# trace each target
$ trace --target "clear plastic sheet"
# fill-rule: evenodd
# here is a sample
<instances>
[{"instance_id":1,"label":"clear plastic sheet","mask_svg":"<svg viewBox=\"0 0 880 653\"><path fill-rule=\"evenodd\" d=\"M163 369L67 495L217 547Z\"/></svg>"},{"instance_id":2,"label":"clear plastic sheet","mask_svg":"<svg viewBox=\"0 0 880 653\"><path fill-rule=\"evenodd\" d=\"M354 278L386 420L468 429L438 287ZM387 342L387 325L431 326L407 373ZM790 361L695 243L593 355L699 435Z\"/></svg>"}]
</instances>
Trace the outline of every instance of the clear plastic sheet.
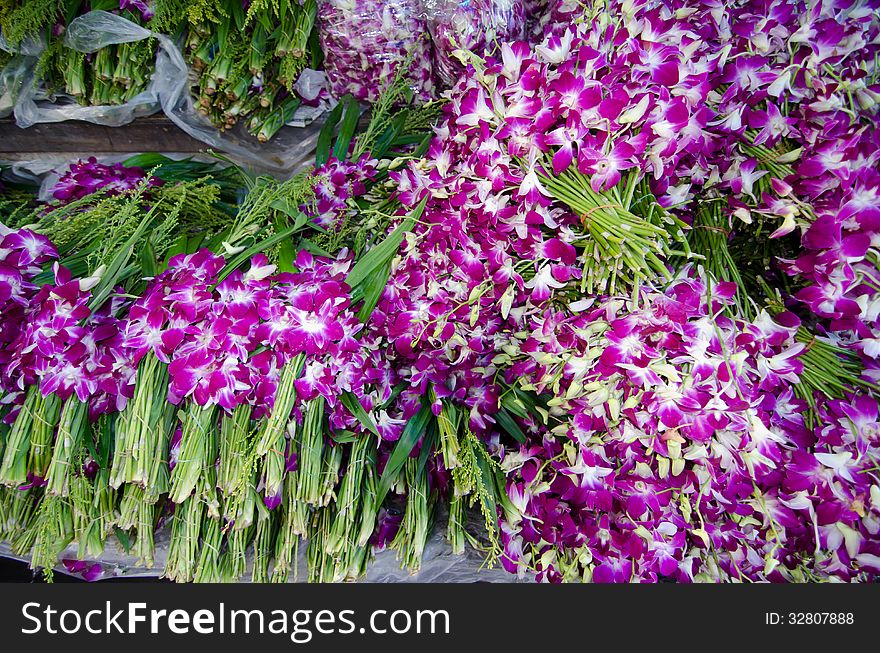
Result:
<instances>
[{"instance_id":1,"label":"clear plastic sheet","mask_svg":"<svg viewBox=\"0 0 880 653\"><path fill-rule=\"evenodd\" d=\"M0 35L0 49L13 55L4 67L0 71L0 117L5 117L13 113L17 101L22 92L24 81L33 79L33 71L42 48L42 45L33 41L27 41L14 50L9 45L1 33Z\"/></svg>"},{"instance_id":2,"label":"clear plastic sheet","mask_svg":"<svg viewBox=\"0 0 880 653\"><path fill-rule=\"evenodd\" d=\"M453 85L462 75L466 66L455 53L460 50L480 56L494 53L499 44L524 39L526 31L526 0L422 0L435 50L435 69L439 81L448 86Z\"/></svg>"},{"instance_id":3,"label":"clear plastic sheet","mask_svg":"<svg viewBox=\"0 0 880 653\"><path fill-rule=\"evenodd\" d=\"M34 78L34 65L21 67L13 78L14 88L23 89L14 102L14 112L18 126L27 127L38 123L81 120L109 126L125 125L138 117L154 113L161 109L181 130L210 147L225 153L233 160L253 170L284 176L296 173L308 163L314 151L320 129L313 122L328 109L327 102L301 107L289 124L305 128L294 133L280 134L268 144L261 144L242 127L222 133L197 111L190 93L189 69L178 46L168 37L143 28L118 15L102 11L94 11L77 18L68 26L65 38L68 46L83 52L93 51L114 43L133 42L152 37L159 43L155 71L147 89L128 103L117 106L80 106L71 100L66 104L41 102L39 83ZM306 100L317 100L327 79L320 71L304 71L298 90Z\"/></svg>"},{"instance_id":4,"label":"clear plastic sheet","mask_svg":"<svg viewBox=\"0 0 880 653\"><path fill-rule=\"evenodd\" d=\"M458 555L453 553L450 546L444 539L445 523L439 522L431 534L425 547L421 568L415 573L401 567L395 552L387 549L376 552L361 582L384 583L467 583L482 582L505 583L521 582L516 576L506 572L497 564L491 568L487 567L481 554L467 546L465 553ZM89 580L99 580L109 578L144 578L161 576L167 555L170 529L166 527L158 531L155 536L156 548L152 566L146 566L120 548L115 539L108 540L104 554L97 560L80 561L76 559L76 546L71 546L60 555L56 571ZM291 581L303 582L307 579L306 546L304 542L300 545L296 565L296 574L291 573ZM0 543L0 556L28 562L28 557L14 554L7 543ZM248 550L248 568L240 582L250 582L252 555Z\"/></svg>"},{"instance_id":5,"label":"clear plastic sheet","mask_svg":"<svg viewBox=\"0 0 880 653\"><path fill-rule=\"evenodd\" d=\"M140 93L127 102L117 105L82 106L71 98L60 96L49 102L42 101L40 82L35 76L35 69L32 65L21 77L19 83L22 90L15 103L14 112L17 125L24 128L41 123L52 123L70 120L79 120L109 126L119 126L129 123L139 117L156 113L160 108L158 89L155 79ZM142 41L154 34L120 16L102 11L94 11L73 20L67 28L65 35L65 45L80 52L93 52L112 44Z\"/></svg>"},{"instance_id":6,"label":"clear plastic sheet","mask_svg":"<svg viewBox=\"0 0 880 653\"><path fill-rule=\"evenodd\" d=\"M408 72L415 97L421 101L431 100L435 94L432 54L420 0L319 0L317 21L320 44L324 55L324 65L330 84L331 94L337 99L350 92L358 101L373 103L387 86L401 64L407 62Z\"/></svg>"},{"instance_id":7,"label":"clear plastic sheet","mask_svg":"<svg viewBox=\"0 0 880 653\"><path fill-rule=\"evenodd\" d=\"M190 91L189 76L190 72L181 52L168 37L156 35L162 46L157 57L156 72L154 78L163 112L182 130L197 140L227 154L230 158L243 165L280 176L296 173L313 154L320 130L313 121L324 111L324 107L305 107L294 116L294 125L300 124L305 128L293 134L280 134L268 143L261 143L247 132L242 125L222 133L197 111ZM314 87L322 79L312 71L307 77L306 91L317 97L321 90Z\"/></svg>"}]
</instances>

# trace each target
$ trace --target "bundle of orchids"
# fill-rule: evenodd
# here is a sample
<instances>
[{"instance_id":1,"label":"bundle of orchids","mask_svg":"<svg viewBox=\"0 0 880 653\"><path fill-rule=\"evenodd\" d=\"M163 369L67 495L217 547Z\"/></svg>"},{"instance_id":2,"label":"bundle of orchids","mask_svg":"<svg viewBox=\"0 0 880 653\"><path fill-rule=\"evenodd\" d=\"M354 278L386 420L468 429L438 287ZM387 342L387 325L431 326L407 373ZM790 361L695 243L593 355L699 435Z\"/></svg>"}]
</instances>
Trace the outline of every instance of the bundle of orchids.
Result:
<instances>
[{"instance_id":1,"label":"bundle of orchids","mask_svg":"<svg viewBox=\"0 0 880 653\"><path fill-rule=\"evenodd\" d=\"M290 180L277 181L216 166L146 156L113 166L81 161L54 186L52 201L27 208L0 201L0 382L3 392L0 462L0 537L47 574L60 563L92 579L104 576L101 554L111 541L148 566L165 545L163 574L176 581L295 580L305 559L305 581L361 579L378 549L394 549L402 566L417 572L431 537L444 537L455 555L472 548L516 577L548 582L742 582L873 581L880 577L880 122L880 11L872 2L598 0L592 3L527 2L518 42L498 36L478 52L454 51L463 72L442 99L420 106L406 69L396 72L361 128L355 96L337 104L319 135L315 166Z\"/></svg>"}]
</instances>

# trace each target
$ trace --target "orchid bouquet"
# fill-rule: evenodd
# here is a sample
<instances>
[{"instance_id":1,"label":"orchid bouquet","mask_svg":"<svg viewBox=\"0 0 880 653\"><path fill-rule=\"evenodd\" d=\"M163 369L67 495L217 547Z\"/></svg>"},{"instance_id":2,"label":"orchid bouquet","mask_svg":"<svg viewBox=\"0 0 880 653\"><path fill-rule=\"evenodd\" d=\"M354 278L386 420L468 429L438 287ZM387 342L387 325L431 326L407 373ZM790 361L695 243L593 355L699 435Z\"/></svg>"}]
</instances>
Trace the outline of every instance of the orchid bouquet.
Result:
<instances>
[{"instance_id":1,"label":"orchid bouquet","mask_svg":"<svg viewBox=\"0 0 880 653\"><path fill-rule=\"evenodd\" d=\"M48 569L73 541L80 561L95 559L109 536L149 563L159 528L171 530L165 575L179 581L237 580L251 567L253 580L282 582L295 575L302 545L311 581L342 581L363 575L376 548L393 548L406 568L418 569L431 532L442 520L453 552L472 546L513 574L546 582L873 581L880 575L880 409L878 403L877 111L880 16L871 3L598 1L590 4L549 3L537 43L501 41L494 52L468 54L463 75L441 101L414 107L409 70L385 71L368 126L359 130L359 97L342 98L319 135L315 168L288 181L242 177L246 197L231 211L213 182L89 164L90 194L75 173L58 183L59 201L3 228L0 300L4 312L0 377L5 395L0 502L2 538Z\"/></svg>"}]
</instances>

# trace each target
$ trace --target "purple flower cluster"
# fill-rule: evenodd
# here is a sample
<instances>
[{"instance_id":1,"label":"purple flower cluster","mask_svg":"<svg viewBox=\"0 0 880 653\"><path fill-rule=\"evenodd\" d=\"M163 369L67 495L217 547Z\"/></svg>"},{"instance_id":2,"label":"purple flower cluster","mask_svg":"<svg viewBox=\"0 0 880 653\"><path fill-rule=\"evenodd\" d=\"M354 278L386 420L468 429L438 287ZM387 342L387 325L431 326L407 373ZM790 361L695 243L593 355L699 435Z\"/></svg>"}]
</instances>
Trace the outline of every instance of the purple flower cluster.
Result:
<instances>
[{"instance_id":1,"label":"purple flower cluster","mask_svg":"<svg viewBox=\"0 0 880 653\"><path fill-rule=\"evenodd\" d=\"M119 0L119 6L120 10L127 10L140 15L141 19L145 22L149 21L154 17L154 13L151 0Z\"/></svg>"},{"instance_id":2,"label":"purple flower cluster","mask_svg":"<svg viewBox=\"0 0 880 653\"><path fill-rule=\"evenodd\" d=\"M397 73L398 66L409 59L407 74L415 97L422 101L431 100L434 95L433 57L419 0L320 0L318 10L318 33L324 57L324 66L330 85L331 94L337 99L350 92L358 101L375 102Z\"/></svg>"},{"instance_id":3,"label":"purple flower cluster","mask_svg":"<svg viewBox=\"0 0 880 653\"><path fill-rule=\"evenodd\" d=\"M45 237L26 229L11 230L0 224L0 390L3 404L14 403L19 398L22 387L18 377L7 372L10 365L16 364L16 352L24 337L22 331L26 328L38 302L37 296L40 290L33 282L33 278L42 271L43 266L57 258L57 250Z\"/></svg>"},{"instance_id":4,"label":"purple flower cluster","mask_svg":"<svg viewBox=\"0 0 880 653\"><path fill-rule=\"evenodd\" d=\"M147 175L144 170L138 167L127 167L119 163L108 165L99 163L95 157L90 157L87 161L70 164L69 169L49 190L53 198L63 203L68 203L85 197L101 189L109 195L116 195L137 188ZM150 176L149 185L157 186L162 184L162 180Z\"/></svg>"},{"instance_id":5,"label":"purple flower cluster","mask_svg":"<svg viewBox=\"0 0 880 653\"><path fill-rule=\"evenodd\" d=\"M405 242L369 328L394 345L388 356L398 376L417 392L431 384L438 395L470 407L470 427L492 443L501 394L499 376L549 400L548 423L528 422L529 443L503 459L517 513L503 515L506 567L515 572L533 571L543 580L769 579L862 578L879 574L876 399L854 393L845 401L816 398L822 426L813 431L802 418L808 406L795 394L809 346L795 339L800 321L793 315L760 313L752 322L723 316L737 289L690 272L663 291L642 289L637 302L578 294L581 271L576 234L583 220L550 195L543 180L577 168L597 194L616 189L630 171L645 177L660 202L690 222L694 196L727 197L730 219L768 219L781 237L781 223L796 217L804 223L804 255L789 267L812 284L797 294L818 316L828 318L827 337L878 353L870 323L878 317L873 227L876 210L876 111L872 101L877 12L843 7L809 9L752 2L727 8L711 3L685 7L638 2L616 4L610 20L568 28L553 27L541 45L503 44L499 59L487 58L481 72L471 69L452 92L426 159L395 175L402 203L409 209L428 197L422 220ZM852 87L816 81L842 67ZM799 78L801 86L786 103L778 100ZM851 303L825 297L852 293ZM809 484L798 469L812 469Z\"/></svg>"},{"instance_id":6,"label":"purple flower cluster","mask_svg":"<svg viewBox=\"0 0 880 653\"><path fill-rule=\"evenodd\" d=\"M437 78L448 87L458 81L465 69L465 65L457 62L454 52L461 50L481 56L489 54L501 43L521 40L525 37L526 17L526 8L524 0L425 0L424 5L429 17L428 26L434 45Z\"/></svg>"},{"instance_id":7,"label":"purple flower cluster","mask_svg":"<svg viewBox=\"0 0 880 653\"><path fill-rule=\"evenodd\" d=\"M722 317L718 309L730 300L733 289L724 284L712 288L690 275L676 281L665 293L646 294L635 303L610 300L557 324L550 334L537 323L520 345L525 357L510 368L510 376L527 378L537 391L557 396L550 422L554 435L507 454L501 464L508 473L508 491L517 511L503 520L504 566L512 572L537 571L539 579L554 581L586 578L599 582L725 580L796 580L832 576L847 579L880 573L880 507L870 474L880 443L876 436L877 402L867 398L829 403L827 425L815 436L804 427L803 404L790 391L802 368L797 356L805 347L794 339L798 323L761 314L753 324Z\"/></svg>"},{"instance_id":8,"label":"purple flower cluster","mask_svg":"<svg viewBox=\"0 0 880 653\"><path fill-rule=\"evenodd\" d=\"M130 310L125 330L126 357L134 366L149 350L168 365L170 380L168 398L175 405L190 397L198 406L219 406L230 412L240 403L252 404L256 420L272 409L281 368L296 356L304 353L306 362L302 377L296 381L298 404L322 395L330 412L330 421L335 428L362 429L338 400L343 392L352 392L370 407L368 383L383 376L374 372L370 357L355 337L363 326L349 308L348 287L343 281L351 261L344 257L337 260L317 258L304 251L295 259L296 273L277 273L264 256L255 256L248 271L234 271L218 284L216 279L225 261L203 249L195 254L173 257L167 270L159 276Z\"/></svg>"},{"instance_id":9,"label":"purple flower cluster","mask_svg":"<svg viewBox=\"0 0 880 653\"><path fill-rule=\"evenodd\" d=\"M363 196L366 192L366 184L374 180L377 170L377 161L364 154L357 162L340 161L333 156L324 164L316 168L313 174L315 181L314 186L315 200L314 204L303 207L306 212L319 225L325 229L332 230L338 228L352 210L348 201Z\"/></svg>"}]
</instances>

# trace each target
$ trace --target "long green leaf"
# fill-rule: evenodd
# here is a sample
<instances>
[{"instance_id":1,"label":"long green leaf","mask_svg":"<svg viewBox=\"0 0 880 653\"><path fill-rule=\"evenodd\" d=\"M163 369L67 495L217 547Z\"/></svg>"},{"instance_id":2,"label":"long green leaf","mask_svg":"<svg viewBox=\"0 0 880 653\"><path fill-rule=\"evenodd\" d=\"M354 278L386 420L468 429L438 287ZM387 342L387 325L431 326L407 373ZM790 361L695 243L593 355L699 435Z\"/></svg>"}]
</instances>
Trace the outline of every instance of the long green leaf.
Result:
<instances>
[{"instance_id":1,"label":"long green leaf","mask_svg":"<svg viewBox=\"0 0 880 653\"><path fill-rule=\"evenodd\" d=\"M378 302L390 276L391 267L389 263L385 265L384 269L375 271L369 278L367 282L358 286L358 291L357 298L352 293L352 301L355 302L363 298L362 306L358 313L358 317L361 322L366 323L369 319Z\"/></svg>"},{"instance_id":2,"label":"long green leaf","mask_svg":"<svg viewBox=\"0 0 880 653\"><path fill-rule=\"evenodd\" d=\"M327 116L326 121L322 127L317 140L316 149L316 165L321 166L329 160L332 140L335 129L341 117L345 104L345 97L330 112Z\"/></svg>"},{"instance_id":3,"label":"long green leaf","mask_svg":"<svg viewBox=\"0 0 880 653\"><path fill-rule=\"evenodd\" d=\"M333 156L338 160L344 160L347 154L359 120L361 111L360 107L352 96L347 96L347 100L336 143L333 150Z\"/></svg>"},{"instance_id":4,"label":"long green leaf","mask_svg":"<svg viewBox=\"0 0 880 653\"><path fill-rule=\"evenodd\" d=\"M367 252L355 265L349 273L345 282L353 289L364 281L374 271L389 262L397 252L406 234L421 217L428 199L426 196L404 221L396 228L378 245Z\"/></svg>"},{"instance_id":5,"label":"long green leaf","mask_svg":"<svg viewBox=\"0 0 880 653\"><path fill-rule=\"evenodd\" d=\"M423 400L421 409L408 422L388 459L379 482L377 490L377 504L381 505L391 487L427 426L433 416L428 402Z\"/></svg>"},{"instance_id":6,"label":"long green leaf","mask_svg":"<svg viewBox=\"0 0 880 653\"><path fill-rule=\"evenodd\" d=\"M218 283L228 277L231 273L254 255L266 250L288 238L300 228L294 225L282 231L278 232L267 238L255 244L237 255L226 264L218 276Z\"/></svg>"},{"instance_id":7,"label":"long green leaf","mask_svg":"<svg viewBox=\"0 0 880 653\"><path fill-rule=\"evenodd\" d=\"M525 443L526 437L524 433L516 422L503 406L495 416L498 423L507 433L520 443Z\"/></svg>"},{"instance_id":8,"label":"long green leaf","mask_svg":"<svg viewBox=\"0 0 880 653\"><path fill-rule=\"evenodd\" d=\"M375 425L367 412L364 408L357 396L350 392L344 391L341 396L341 402L362 425L372 433L379 437L379 433Z\"/></svg>"}]
</instances>

